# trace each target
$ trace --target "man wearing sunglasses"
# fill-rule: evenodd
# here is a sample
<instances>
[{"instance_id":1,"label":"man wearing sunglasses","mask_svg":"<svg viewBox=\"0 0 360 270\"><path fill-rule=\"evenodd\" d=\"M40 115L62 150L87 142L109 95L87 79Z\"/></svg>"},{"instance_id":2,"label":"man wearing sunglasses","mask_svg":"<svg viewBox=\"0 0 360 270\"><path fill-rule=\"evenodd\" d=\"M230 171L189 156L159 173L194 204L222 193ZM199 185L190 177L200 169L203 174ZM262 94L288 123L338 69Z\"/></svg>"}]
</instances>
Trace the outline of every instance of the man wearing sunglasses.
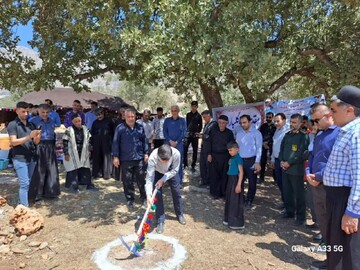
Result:
<instances>
[{"instance_id":1,"label":"man wearing sunglasses","mask_svg":"<svg viewBox=\"0 0 360 270\"><path fill-rule=\"evenodd\" d=\"M327 229L326 220L326 195L323 183L323 175L327 162L336 139L340 130L338 126L334 125L334 121L329 108L323 104L317 103L312 106L310 111L311 117L314 123L318 128L318 133L315 138L313 144L313 149L309 156L309 162L310 174L307 174L306 178L309 184L314 187L312 191L315 212L320 229L320 232L322 236L322 240L324 244L323 247L326 247L326 233ZM312 263L312 267L319 269L326 269L327 265L327 260L323 261L316 261Z\"/></svg>"}]
</instances>

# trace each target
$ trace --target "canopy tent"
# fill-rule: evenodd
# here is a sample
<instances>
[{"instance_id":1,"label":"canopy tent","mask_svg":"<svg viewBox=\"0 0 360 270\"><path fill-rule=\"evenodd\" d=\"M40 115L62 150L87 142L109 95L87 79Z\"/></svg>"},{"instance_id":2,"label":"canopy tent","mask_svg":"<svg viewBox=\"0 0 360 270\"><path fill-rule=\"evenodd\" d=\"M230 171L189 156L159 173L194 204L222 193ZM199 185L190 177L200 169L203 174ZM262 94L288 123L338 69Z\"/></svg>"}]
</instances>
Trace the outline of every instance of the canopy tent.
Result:
<instances>
[{"instance_id":1,"label":"canopy tent","mask_svg":"<svg viewBox=\"0 0 360 270\"><path fill-rule=\"evenodd\" d=\"M36 91L25 94L20 100L37 105L43 103L45 103L45 99L50 99L57 108L71 108L74 100L79 100L81 103L84 109L90 108L90 102L95 101L102 107L110 109L108 110L118 111L121 106L126 105L130 107L134 107L119 97L109 95L97 92L86 92L84 91L79 93L75 92L72 88L56 88L52 90L43 90L36 92Z\"/></svg>"}]
</instances>

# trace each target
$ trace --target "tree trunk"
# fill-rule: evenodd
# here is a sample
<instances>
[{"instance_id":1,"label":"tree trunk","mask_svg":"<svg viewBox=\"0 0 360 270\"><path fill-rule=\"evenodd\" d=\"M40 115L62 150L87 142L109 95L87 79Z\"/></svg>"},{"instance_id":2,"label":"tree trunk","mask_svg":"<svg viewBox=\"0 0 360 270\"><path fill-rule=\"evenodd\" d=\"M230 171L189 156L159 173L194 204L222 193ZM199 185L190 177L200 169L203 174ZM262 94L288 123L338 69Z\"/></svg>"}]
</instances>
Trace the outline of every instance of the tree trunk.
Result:
<instances>
[{"instance_id":1,"label":"tree trunk","mask_svg":"<svg viewBox=\"0 0 360 270\"><path fill-rule=\"evenodd\" d=\"M210 111L213 108L219 107L223 107L223 103L220 92L216 84L215 80L214 79L214 83L211 84L199 77L198 82L206 103Z\"/></svg>"}]
</instances>

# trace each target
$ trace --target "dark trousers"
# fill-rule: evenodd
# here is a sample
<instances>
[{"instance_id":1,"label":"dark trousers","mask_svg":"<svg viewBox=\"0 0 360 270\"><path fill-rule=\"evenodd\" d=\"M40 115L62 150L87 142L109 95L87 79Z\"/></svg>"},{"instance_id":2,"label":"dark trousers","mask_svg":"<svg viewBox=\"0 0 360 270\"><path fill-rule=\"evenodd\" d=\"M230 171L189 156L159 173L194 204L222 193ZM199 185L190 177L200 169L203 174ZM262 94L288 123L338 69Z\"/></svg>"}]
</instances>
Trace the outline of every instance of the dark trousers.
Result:
<instances>
[{"instance_id":1,"label":"dark trousers","mask_svg":"<svg viewBox=\"0 0 360 270\"><path fill-rule=\"evenodd\" d=\"M167 180L165 184L168 183L170 186L173 202L174 210L177 217L184 214L183 213L183 204L181 195L179 179L178 175L174 175L176 176L172 178ZM162 187L157 194L156 197L157 198L155 214L156 214L156 218L158 223L163 223L165 220L165 214L163 200L162 191ZM155 177L153 187L154 188L157 181L163 177L163 174L159 173L160 172L155 171Z\"/></svg>"},{"instance_id":2,"label":"dark trousers","mask_svg":"<svg viewBox=\"0 0 360 270\"><path fill-rule=\"evenodd\" d=\"M145 186L145 168L143 160L135 160L133 161L120 161L121 171L121 180L123 181L124 191L127 201L134 201L135 191L134 183L136 182L138 186L140 194L140 198L143 200L146 199Z\"/></svg>"},{"instance_id":3,"label":"dark trousers","mask_svg":"<svg viewBox=\"0 0 360 270\"><path fill-rule=\"evenodd\" d=\"M236 193L235 190L236 186L238 182L238 175L235 176L231 175L233 176L228 176L228 182L226 192L226 199L225 206L224 221L228 222L228 225L234 227L240 227L244 226L244 194L242 189L240 193Z\"/></svg>"},{"instance_id":4,"label":"dark trousers","mask_svg":"<svg viewBox=\"0 0 360 270\"><path fill-rule=\"evenodd\" d=\"M292 175L288 174L283 170L282 178L283 182L284 201L286 212L290 215L294 215L296 211L296 219L300 221L305 221L306 205L305 198L304 179L304 175Z\"/></svg>"},{"instance_id":5,"label":"dark trousers","mask_svg":"<svg viewBox=\"0 0 360 270\"><path fill-rule=\"evenodd\" d=\"M311 214L312 220L314 223L318 223L314 205L313 196L313 191L315 187L314 187L309 184L307 184L306 187L306 204L309 209Z\"/></svg>"},{"instance_id":6,"label":"dark trousers","mask_svg":"<svg viewBox=\"0 0 360 270\"><path fill-rule=\"evenodd\" d=\"M228 153L212 153L212 161L210 164L210 194L215 197L224 197L226 194L227 176L229 157L230 157Z\"/></svg>"},{"instance_id":7,"label":"dark trousers","mask_svg":"<svg viewBox=\"0 0 360 270\"><path fill-rule=\"evenodd\" d=\"M201 184L207 185L210 183L209 176L209 163L207 159L208 155L208 151L206 151L202 149L200 155L200 168Z\"/></svg>"},{"instance_id":8,"label":"dark trousers","mask_svg":"<svg viewBox=\"0 0 360 270\"><path fill-rule=\"evenodd\" d=\"M271 148L269 149L265 149L263 146L262 148L262 152L260 164L261 165L260 178L261 179L263 180L265 175L266 168L268 157L268 152L271 157L272 152L272 150Z\"/></svg>"},{"instance_id":9,"label":"dark trousers","mask_svg":"<svg viewBox=\"0 0 360 270\"><path fill-rule=\"evenodd\" d=\"M60 187L56 153L55 148L55 141L41 141L37 148L38 161L31 179L29 190L29 200L33 201L36 197L40 198L43 197L52 198L57 197L60 193Z\"/></svg>"},{"instance_id":10,"label":"dark trousers","mask_svg":"<svg viewBox=\"0 0 360 270\"><path fill-rule=\"evenodd\" d=\"M90 168L82 168L84 167L77 169L66 173L66 178L65 187L69 188L71 185L74 189L78 189L78 185L83 185L92 186L91 179L91 173Z\"/></svg>"},{"instance_id":11,"label":"dark trousers","mask_svg":"<svg viewBox=\"0 0 360 270\"><path fill-rule=\"evenodd\" d=\"M184 167L187 167L188 165L188 149L191 143L193 151L191 167L194 168L196 164L197 158L198 146L198 142L199 138L195 137L188 137L184 145L184 154L183 161Z\"/></svg>"},{"instance_id":12,"label":"dark trousers","mask_svg":"<svg viewBox=\"0 0 360 270\"><path fill-rule=\"evenodd\" d=\"M282 169L280 165L280 160L277 158L275 158L275 170L274 168L275 174L275 180L280 191L281 195L281 199L284 203L283 185L282 176Z\"/></svg>"},{"instance_id":13,"label":"dark trousers","mask_svg":"<svg viewBox=\"0 0 360 270\"><path fill-rule=\"evenodd\" d=\"M95 178L99 177L99 173L101 173L103 178L107 179L110 178L112 171L112 164L111 149L111 145L110 141L108 142L101 141L98 143L94 143L93 145L92 160L92 176Z\"/></svg>"},{"instance_id":14,"label":"dark trousers","mask_svg":"<svg viewBox=\"0 0 360 270\"><path fill-rule=\"evenodd\" d=\"M327 222L326 201L326 193L323 185L321 184L318 186L313 188L312 192L313 198L314 207L318 225L319 225L320 231L325 242L326 243Z\"/></svg>"},{"instance_id":15,"label":"dark trousers","mask_svg":"<svg viewBox=\"0 0 360 270\"><path fill-rule=\"evenodd\" d=\"M244 179L247 178L249 183L248 186L248 190L246 198L246 201L248 201L251 203L252 203L255 197L257 186L257 176L255 173L253 168L252 168L255 162L256 157L252 157L250 158L243 158L244 163L243 167L244 171Z\"/></svg>"},{"instance_id":16,"label":"dark trousers","mask_svg":"<svg viewBox=\"0 0 360 270\"><path fill-rule=\"evenodd\" d=\"M350 193L350 187L331 187L325 186L326 196L327 225L326 244L330 252L327 252L327 270L356 270L360 269L360 233L359 231L355 233L347 235L341 228L342 217L345 211ZM338 249L342 247L342 251Z\"/></svg>"},{"instance_id":17,"label":"dark trousers","mask_svg":"<svg viewBox=\"0 0 360 270\"><path fill-rule=\"evenodd\" d=\"M158 148L165 143L165 139L154 139L153 141L154 145L154 149Z\"/></svg>"}]
</instances>

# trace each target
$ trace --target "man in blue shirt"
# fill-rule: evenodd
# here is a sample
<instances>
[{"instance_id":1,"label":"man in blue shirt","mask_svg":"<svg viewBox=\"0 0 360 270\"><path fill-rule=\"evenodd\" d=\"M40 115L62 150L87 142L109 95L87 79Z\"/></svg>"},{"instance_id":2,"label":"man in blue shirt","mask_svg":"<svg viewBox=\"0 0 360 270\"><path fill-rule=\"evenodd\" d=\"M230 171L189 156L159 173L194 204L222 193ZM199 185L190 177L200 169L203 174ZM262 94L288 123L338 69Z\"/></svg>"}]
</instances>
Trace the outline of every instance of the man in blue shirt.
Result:
<instances>
[{"instance_id":1,"label":"man in blue shirt","mask_svg":"<svg viewBox=\"0 0 360 270\"><path fill-rule=\"evenodd\" d=\"M30 185L29 192L29 199L32 201L44 198L55 198L60 195L60 189L59 178L55 145L55 121L49 117L50 107L46 104L39 104L39 116L33 117L30 122L34 124L38 130L41 130L41 137L40 142L37 148L38 160Z\"/></svg>"},{"instance_id":2,"label":"man in blue shirt","mask_svg":"<svg viewBox=\"0 0 360 270\"><path fill-rule=\"evenodd\" d=\"M145 165L148 160L149 149L146 140L145 132L143 126L135 122L136 118L136 112L132 109L127 109L125 112L125 123L120 123L116 128L112 146L113 164L116 168L121 167L121 177L124 187L124 193L126 197L128 207L133 209L134 203L134 197L135 193L134 186L134 182L136 182L140 191L140 197L143 203L146 203L145 183Z\"/></svg>"},{"instance_id":3,"label":"man in blue shirt","mask_svg":"<svg viewBox=\"0 0 360 270\"><path fill-rule=\"evenodd\" d=\"M75 114L79 114L82 120L82 125L86 124L85 123L85 116L83 112L81 110L81 102L78 100L74 100L72 106L72 110L67 112L65 115L64 124L65 127L67 128L73 125L72 121L73 117L71 117Z\"/></svg>"},{"instance_id":4,"label":"man in blue shirt","mask_svg":"<svg viewBox=\"0 0 360 270\"><path fill-rule=\"evenodd\" d=\"M175 148L179 150L182 160L183 158L184 147L183 140L184 140L187 128L185 119L179 116L180 109L178 105L172 105L171 108L171 117L165 119L163 127L163 131L166 143ZM182 165L180 165L178 177L179 177L180 185L181 186L183 182L183 169Z\"/></svg>"},{"instance_id":5,"label":"man in blue shirt","mask_svg":"<svg viewBox=\"0 0 360 270\"><path fill-rule=\"evenodd\" d=\"M332 98L331 109L335 124L341 127L329 158L324 172L323 181L326 194L327 228L326 240L327 242L327 270L337 269L350 270L360 269L360 233L358 232L360 213L360 110L360 89L353 86L344 86L337 95Z\"/></svg>"},{"instance_id":6,"label":"man in blue shirt","mask_svg":"<svg viewBox=\"0 0 360 270\"><path fill-rule=\"evenodd\" d=\"M45 103L50 107L49 118L52 118L54 120L55 124L56 127L60 127L61 123L59 114L57 113L53 107L53 103L52 100L48 99L45 99Z\"/></svg>"},{"instance_id":7,"label":"man in blue shirt","mask_svg":"<svg viewBox=\"0 0 360 270\"><path fill-rule=\"evenodd\" d=\"M249 115L242 115L240 118L240 123L241 127L236 134L236 141L239 146L239 153L244 162L243 166L244 170L244 175L249 181L249 186L245 205L248 209L252 209L252 204L255 197L257 185L257 175L261 170L260 162L261 160L263 140L262 135L258 129L253 128L251 123L251 119Z\"/></svg>"},{"instance_id":8,"label":"man in blue shirt","mask_svg":"<svg viewBox=\"0 0 360 270\"><path fill-rule=\"evenodd\" d=\"M315 103L310 110L311 117L314 123L318 128L318 133L314 139L313 145L313 149L310 154L309 159L309 166L310 172L306 177L309 184L314 187L312 190L313 200L315 213L322 237L324 243L326 243L326 233L327 229L326 220L326 195L323 183L323 176L326 165L332 149L339 132L340 128L335 125L330 109L325 104ZM313 262L313 266L322 269L326 269L326 261Z\"/></svg>"},{"instance_id":9,"label":"man in blue shirt","mask_svg":"<svg viewBox=\"0 0 360 270\"><path fill-rule=\"evenodd\" d=\"M85 114L85 124L88 129L91 130L93 122L97 119L96 113L95 112L98 107L98 103L94 101L90 102L91 110L86 113Z\"/></svg>"}]
</instances>

